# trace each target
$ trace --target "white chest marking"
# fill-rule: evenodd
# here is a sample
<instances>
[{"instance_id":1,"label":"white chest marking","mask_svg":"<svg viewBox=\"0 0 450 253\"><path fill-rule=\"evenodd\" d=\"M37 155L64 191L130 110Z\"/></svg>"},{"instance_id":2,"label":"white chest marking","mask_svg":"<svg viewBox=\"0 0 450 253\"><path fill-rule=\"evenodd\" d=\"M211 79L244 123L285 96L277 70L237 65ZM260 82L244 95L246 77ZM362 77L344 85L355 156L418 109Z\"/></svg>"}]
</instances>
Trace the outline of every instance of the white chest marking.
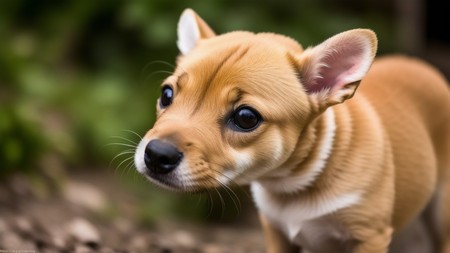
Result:
<instances>
[{"instance_id":1,"label":"white chest marking","mask_svg":"<svg viewBox=\"0 0 450 253\"><path fill-rule=\"evenodd\" d=\"M361 197L359 193L348 193L340 196L329 198L305 199L299 199L294 202L282 205L279 201L275 200L269 196L267 191L258 183L252 183L251 188L255 202L259 209L272 223L276 225L287 235L290 240L294 242L299 233L307 233L307 231L302 231L302 228L305 223L332 213L355 204L359 201Z\"/></svg>"}]
</instances>

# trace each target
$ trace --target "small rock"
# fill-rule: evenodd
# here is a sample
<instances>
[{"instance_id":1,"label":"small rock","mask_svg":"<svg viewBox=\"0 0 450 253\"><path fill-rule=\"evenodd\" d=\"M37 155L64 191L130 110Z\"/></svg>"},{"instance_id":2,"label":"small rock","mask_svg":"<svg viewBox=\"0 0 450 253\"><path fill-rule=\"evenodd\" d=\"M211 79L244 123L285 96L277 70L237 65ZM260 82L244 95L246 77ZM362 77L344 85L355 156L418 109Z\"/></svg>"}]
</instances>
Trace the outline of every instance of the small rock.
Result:
<instances>
[{"instance_id":1,"label":"small rock","mask_svg":"<svg viewBox=\"0 0 450 253\"><path fill-rule=\"evenodd\" d=\"M18 232L25 234L29 234L33 232L33 225L31 221L27 218L22 216L17 216L14 222L14 225Z\"/></svg>"},{"instance_id":2,"label":"small rock","mask_svg":"<svg viewBox=\"0 0 450 253\"><path fill-rule=\"evenodd\" d=\"M149 248L151 241L144 235L136 235L131 238L130 246L129 248L134 251L143 252Z\"/></svg>"},{"instance_id":3,"label":"small rock","mask_svg":"<svg viewBox=\"0 0 450 253\"><path fill-rule=\"evenodd\" d=\"M99 233L95 227L90 223L84 219L80 218L77 218L70 222L68 226L68 234L78 241L87 244L92 244L90 243L98 244L100 241L100 237Z\"/></svg>"},{"instance_id":4,"label":"small rock","mask_svg":"<svg viewBox=\"0 0 450 253\"><path fill-rule=\"evenodd\" d=\"M9 250L13 251L14 250L18 250L18 246L22 250L28 250L33 251L31 250L36 250L36 248L33 243L32 243L21 238L16 234L15 233L7 232L0 239L0 245L2 246L2 250L4 250L8 251Z\"/></svg>"},{"instance_id":5,"label":"small rock","mask_svg":"<svg viewBox=\"0 0 450 253\"><path fill-rule=\"evenodd\" d=\"M52 244L56 247L60 249L66 248L68 244L66 239L62 236L61 235L57 235L52 237Z\"/></svg>"},{"instance_id":6,"label":"small rock","mask_svg":"<svg viewBox=\"0 0 450 253\"><path fill-rule=\"evenodd\" d=\"M69 241L74 239L73 238L69 238L70 236L67 228L63 228L60 226L51 225L47 225L47 229L50 240L50 244L54 246L55 248L59 249L63 249L68 248L70 244Z\"/></svg>"},{"instance_id":7,"label":"small rock","mask_svg":"<svg viewBox=\"0 0 450 253\"><path fill-rule=\"evenodd\" d=\"M66 199L74 204L82 207L92 211L98 212L106 209L107 202L105 196L95 187L91 185L85 183L79 182L69 182L66 186L64 191L64 195Z\"/></svg>"},{"instance_id":8,"label":"small rock","mask_svg":"<svg viewBox=\"0 0 450 253\"><path fill-rule=\"evenodd\" d=\"M193 236L189 233L185 231L179 230L174 233L172 237L173 243L181 247L188 249L194 248L196 245L197 244L196 241Z\"/></svg>"}]
</instances>

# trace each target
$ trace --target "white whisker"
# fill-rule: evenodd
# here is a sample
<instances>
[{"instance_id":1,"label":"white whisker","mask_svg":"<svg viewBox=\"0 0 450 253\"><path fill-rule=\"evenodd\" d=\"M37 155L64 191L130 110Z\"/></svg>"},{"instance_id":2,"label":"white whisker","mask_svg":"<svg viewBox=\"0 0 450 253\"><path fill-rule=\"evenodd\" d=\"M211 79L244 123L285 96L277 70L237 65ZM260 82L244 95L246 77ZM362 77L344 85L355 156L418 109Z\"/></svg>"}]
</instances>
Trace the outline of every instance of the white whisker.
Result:
<instances>
[{"instance_id":1,"label":"white whisker","mask_svg":"<svg viewBox=\"0 0 450 253\"><path fill-rule=\"evenodd\" d=\"M110 136L110 138L118 139L126 141L130 143L131 144L137 145L138 143L134 141L124 137L120 136Z\"/></svg>"},{"instance_id":2,"label":"white whisker","mask_svg":"<svg viewBox=\"0 0 450 253\"><path fill-rule=\"evenodd\" d=\"M131 130L125 129L126 130L121 130L127 132L128 132L133 134L139 138L139 140L142 140L144 138L136 132Z\"/></svg>"},{"instance_id":3,"label":"white whisker","mask_svg":"<svg viewBox=\"0 0 450 253\"><path fill-rule=\"evenodd\" d=\"M136 146L134 145L129 144L125 143L121 143L115 142L117 143L111 143L104 145L107 146L112 146L114 145L119 146L123 146L132 148L136 148Z\"/></svg>"},{"instance_id":4,"label":"white whisker","mask_svg":"<svg viewBox=\"0 0 450 253\"><path fill-rule=\"evenodd\" d=\"M134 162L133 161L132 159L135 157L132 156L130 157L129 157L125 159L117 166L116 170L121 168L122 164L123 164L128 161L130 162Z\"/></svg>"},{"instance_id":5,"label":"white whisker","mask_svg":"<svg viewBox=\"0 0 450 253\"><path fill-rule=\"evenodd\" d=\"M239 198L236 194L230 187L225 184L220 184L225 190L230 197L233 202L234 205L239 216L242 206Z\"/></svg>"},{"instance_id":6,"label":"white whisker","mask_svg":"<svg viewBox=\"0 0 450 253\"><path fill-rule=\"evenodd\" d=\"M207 189L208 196L210 201L209 200L210 205L209 212L207 217L211 217L211 216L213 212L213 208L214 204L212 203L214 203L213 199L209 190Z\"/></svg>"},{"instance_id":7,"label":"white whisker","mask_svg":"<svg viewBox=\"0 0 450 253\"><path fill-rule=\"evenodd\" d=\"M119 157L127 154L134 154L134 150L132 149L128 149L126 150L121 152L115 156L113 157L108 166L108 168L110 168L112 163Z\"/></svg>"}]
</instances>

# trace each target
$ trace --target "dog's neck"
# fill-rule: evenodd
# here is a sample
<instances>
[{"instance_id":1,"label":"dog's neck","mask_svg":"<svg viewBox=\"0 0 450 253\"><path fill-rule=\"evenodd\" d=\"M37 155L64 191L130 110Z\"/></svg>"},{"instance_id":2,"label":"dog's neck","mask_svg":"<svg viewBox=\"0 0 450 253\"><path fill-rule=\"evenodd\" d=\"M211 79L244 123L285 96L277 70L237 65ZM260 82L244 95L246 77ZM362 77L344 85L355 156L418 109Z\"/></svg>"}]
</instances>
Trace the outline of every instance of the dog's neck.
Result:
<instances>
[{"instance_id":1,"label":"dog's neck","mask_svg":"<svg viewBox=\"0 0 450 253\"><path fill-rule=\"evenodd\" d=\"M332 151L336 132L335 112L331 106L325 112L315 119L305 128L300 137L295 150L290 158L284 164L262 179L258 182L268 190L282 194L290 194L303 191L312 185L322 173L326 167L329 158Z\"/></svg>"}]
</instances>

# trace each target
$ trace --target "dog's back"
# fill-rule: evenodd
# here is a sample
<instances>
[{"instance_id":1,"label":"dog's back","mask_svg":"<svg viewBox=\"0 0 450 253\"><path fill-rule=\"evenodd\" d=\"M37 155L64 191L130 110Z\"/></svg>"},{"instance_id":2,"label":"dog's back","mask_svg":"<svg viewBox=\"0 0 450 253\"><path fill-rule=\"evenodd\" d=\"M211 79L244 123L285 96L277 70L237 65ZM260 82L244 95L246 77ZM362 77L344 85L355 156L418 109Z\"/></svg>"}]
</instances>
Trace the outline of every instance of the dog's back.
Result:
<instances>
[{"instance_id":1,"label":"dog's back","mask_svg":"<svg viewBox=\"0 0 450 253\"><path fill-rule=\"evenodd\" d=\"M388 137L395 170L395 205L393 217L394 227L401 228L416 215L424 209L432 195L439 191L441 193L433 198L435 206L441 206L440 210L432 211L433 215L437 216L434 222L440 226L449 227L450 213L445 206L450 206L450 202L444 199L450 199L450 188L446 191L450 169L450 93L448 85L444 77L432 67L416 59L398 56L382 57L375 61L367 75L362 81L358 95L367 99L374 108L383 124L385 133ZM355 103L356 99L348 102ZM425 200L418 203L418 199ZM437 238L440 240L448 238ZM441 232L445 232L438 228Z\"/></svg>"}]
</instances>

